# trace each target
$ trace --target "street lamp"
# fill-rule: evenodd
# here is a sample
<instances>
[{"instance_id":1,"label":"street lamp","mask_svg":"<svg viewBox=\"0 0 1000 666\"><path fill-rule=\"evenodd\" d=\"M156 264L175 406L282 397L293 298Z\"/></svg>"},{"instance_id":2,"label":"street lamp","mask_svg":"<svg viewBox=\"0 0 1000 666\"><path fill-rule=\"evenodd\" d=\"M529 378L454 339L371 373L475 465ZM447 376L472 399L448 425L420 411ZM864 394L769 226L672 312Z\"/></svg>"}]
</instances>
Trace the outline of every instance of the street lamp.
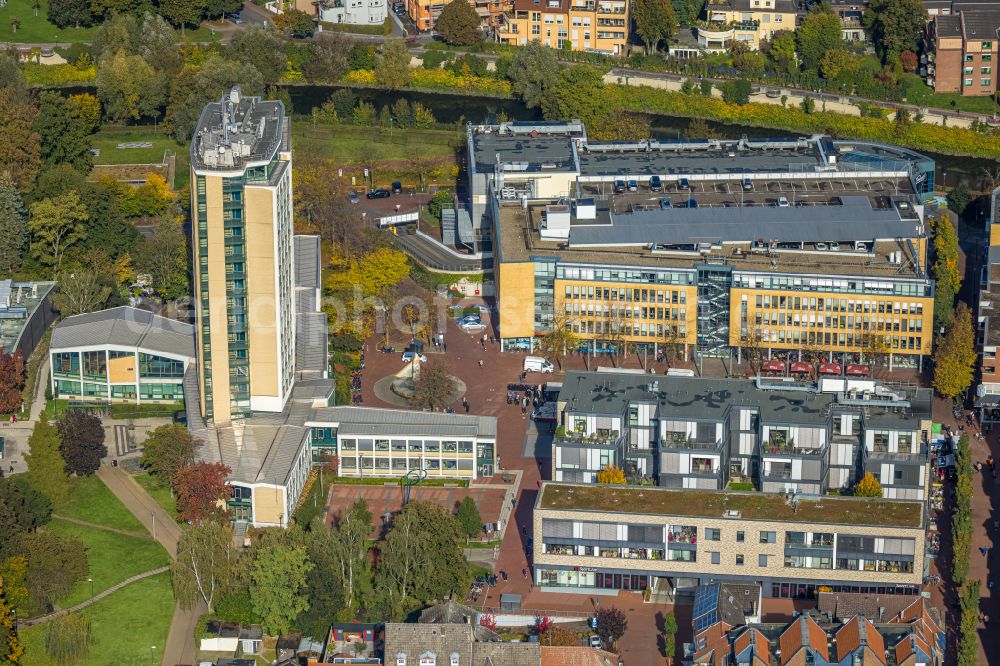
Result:
<instances>
[{"instance_id":1,"label":"street lamp","mask_svg":"<svg viewBox=\"0 0 1000 666\"><path fill-rule=\"evenodd\" d=\"M155 645L151 645L151 664L155 664L155 651L156 647Z\"/></svg>"},{"instance_id":2,"label":"street lamp","mask_svg":"<svg viewBox=\"0 0 1000 666\"><path fill-rule=\"evenodd\" d=\"M94 582L92 577L88 578L88 580L90 584L91 592L91 599L93 599L94 595Z\"/></svg>"}]
</instances>

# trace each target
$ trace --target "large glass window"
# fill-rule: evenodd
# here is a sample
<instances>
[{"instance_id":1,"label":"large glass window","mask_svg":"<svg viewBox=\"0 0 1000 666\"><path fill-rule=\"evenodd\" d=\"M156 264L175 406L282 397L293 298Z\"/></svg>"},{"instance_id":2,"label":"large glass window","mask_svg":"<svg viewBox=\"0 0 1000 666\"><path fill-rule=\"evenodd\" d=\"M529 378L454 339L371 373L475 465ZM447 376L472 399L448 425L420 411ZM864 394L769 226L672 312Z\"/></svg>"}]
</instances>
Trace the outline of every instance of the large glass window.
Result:
<instances>
[{"instance_id":1,"label":"large glass window","mask_svg":"<svg viewBox=\"0 0 1000 666\"><path fill-rule=\"evenodd\" d=\"M155 355L140 353L139 365L140 377L177 378L183 378L184 370L184 366L183 362Z\"/></svg>"},{"instance_id":2,"label":"large glass window","mask_svg":"<svg viewBox=\"0 0 1000 666\"><path fill-rule=\"evenodd\" d=\"M113 385L111 388L111 394L113 399L136 399L136 390L135 385L128 384L130 385Z\"/></svg>"},{"instance_id":3,"label":"large glass window","mask_svg":"<svg viewBox=\"0 0 1000 666\"><path fill-rule=\"evenodd\" d=\"M183 387L179 384L148 384L140 383L140 399L145 400L170 401L179 401L183 399Z\"/></svg>"},{"instance_id":4,"label":"large glass window","mask_svg":"<svg viewBox=\"0 0 1000 666\"><path fill-rule=\"evenodd\" d=\"M87 351L82 353L83 371L85 378L98 379L106 379L107 375L106 359L104 351Z\"/></svg>"},{"instance_id":5,"label":"large glass window","mask_svg":"<svg viewBox=\"0 0 1000 666\"><path fill-rule=\"evenodd\" d=\"M78 352L52 353L53 372L56 374L73 375L78 375L80 368L80 357Z\"/></svg>"}]
</instances>

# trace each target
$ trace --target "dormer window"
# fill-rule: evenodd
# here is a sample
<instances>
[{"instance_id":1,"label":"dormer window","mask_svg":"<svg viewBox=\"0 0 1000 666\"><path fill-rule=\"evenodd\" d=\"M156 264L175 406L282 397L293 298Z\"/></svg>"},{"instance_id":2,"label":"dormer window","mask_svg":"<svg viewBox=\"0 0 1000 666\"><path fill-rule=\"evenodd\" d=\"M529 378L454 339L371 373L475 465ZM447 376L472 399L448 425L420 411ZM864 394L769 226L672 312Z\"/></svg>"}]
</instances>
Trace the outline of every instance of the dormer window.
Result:
<instances>
[{"instance_id":1,"label":"dormer window","mask_svg":"<svg viewBox=\"0 0 1000 666\"><path fill-rule=\"evenodd\" d=\"M449 666L460 666L460 655L457 653L453 653L450 655Z\"/></svg>"},{"instance_id":2,"label":"dormer window","mask_svg":"<svg viewBox=\"0 0 1000 666\"><path fill-rule=\"evenodd\" d=\"M396 666L406 666L407 662L407 658L405 653L398 653L396 656Z\"/></svg>"},{"instance_id":3,"label":"dormer window","mask_svg":"<svg viewBox=\"0 0 1000 666\"><path fill-rule=\"evenodd\" d=\"M419 662L419 666L436 666L436 656L434 653L426 652L420 656Z\"/></svg>"}]
</instances>

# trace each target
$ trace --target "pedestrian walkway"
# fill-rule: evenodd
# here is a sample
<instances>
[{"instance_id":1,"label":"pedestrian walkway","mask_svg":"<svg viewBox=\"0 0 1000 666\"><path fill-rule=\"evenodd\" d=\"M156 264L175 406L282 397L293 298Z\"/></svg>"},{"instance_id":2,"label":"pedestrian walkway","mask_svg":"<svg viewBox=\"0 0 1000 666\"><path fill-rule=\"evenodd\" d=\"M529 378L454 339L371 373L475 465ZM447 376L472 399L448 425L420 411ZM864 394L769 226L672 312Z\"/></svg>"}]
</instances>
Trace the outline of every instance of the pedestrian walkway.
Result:
<instances>
[{"instance_id":1,"label":"pedestrian walkway","mask_svg":"<svg viewBox=\"0 0 1000 666\"><path fill-rule=\"evenodd\" d=\"M137 574L118 583L106 589L87 600L81 603L67 609L62 609L41 617L35 618L19 623L24 626L33 626L46 623L57 618L79 611L101 600L120 589L138 581L167 572L171 568L168 566L164 566L138 574Z\"/></svg>"},{"instance_id":2,"label":"pedestrian walkway","mask_svg":"<svg viewBox=\"0 0 1000 666\"><path fill-rule=\"evenodd\" d=\"M53 514L52 518L82 526L114 533L134 538L148 540L153 540L149 533L125 530L83 520L69 517L58 514Z\"/></svg>"},{"instance_id":3,"label":"pedestrian walkway","mask_svg":"<svg viewBox=\"0 0 1000 666\"><path fill-rule=\"evenodd\" d=\"M167 551L171 558L176 557L178 543L181 536L181 529L173 519L132 477L119 467L104 465L98 470L97 475L113 493ZM200 616L207 612L207 606L200 601L190 609L183 609L179 603L175 607L166 643L164 647L162 665L195 664L196 650L194 635L196 625Z\"/></svg>"}]
</instances>

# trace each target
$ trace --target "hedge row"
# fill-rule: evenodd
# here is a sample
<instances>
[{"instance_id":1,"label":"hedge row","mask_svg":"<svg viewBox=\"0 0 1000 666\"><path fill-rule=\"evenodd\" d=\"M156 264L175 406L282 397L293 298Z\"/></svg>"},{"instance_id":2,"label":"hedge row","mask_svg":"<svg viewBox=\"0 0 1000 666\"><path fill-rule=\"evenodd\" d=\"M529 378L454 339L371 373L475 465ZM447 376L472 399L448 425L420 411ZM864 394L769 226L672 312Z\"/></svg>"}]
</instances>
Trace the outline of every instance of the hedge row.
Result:
<instances>
[{"instance_id":1,"label":"hedge row","mask_svg":"<svg viewBox=\"0 0 1000 666\"><path fill-rule=\"evenodd\" d=\"M1000 158L1000 136L987 136L968 129L918 123L899 125L893 121L824 112L807 113L798 108L763 103L731 104L719 99L670 91L644 86L628 86L609 84L603 90L605 108L616 108L647 113L686 117L699 117L724 123L776 128L805 133L826 133L839 138L850 138L897 144L919 150L996 159Z\"/></svg>"}]
</instances>

